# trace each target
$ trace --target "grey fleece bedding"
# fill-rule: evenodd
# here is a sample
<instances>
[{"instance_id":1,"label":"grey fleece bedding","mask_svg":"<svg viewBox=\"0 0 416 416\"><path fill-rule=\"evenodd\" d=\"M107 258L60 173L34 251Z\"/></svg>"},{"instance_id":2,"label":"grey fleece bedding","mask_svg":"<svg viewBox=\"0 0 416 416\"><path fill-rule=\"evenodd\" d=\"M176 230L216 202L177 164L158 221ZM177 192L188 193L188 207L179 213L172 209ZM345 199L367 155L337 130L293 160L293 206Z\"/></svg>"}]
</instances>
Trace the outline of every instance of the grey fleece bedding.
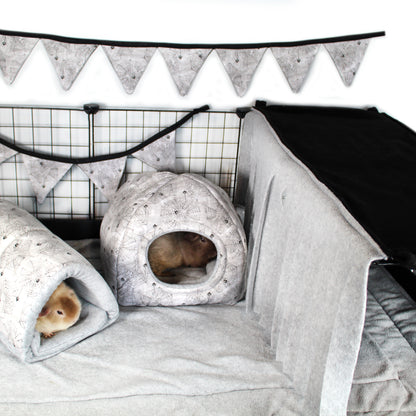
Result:
<instances>
[{"instance_id":1,"label":"grey fleece bedding","mask_svg":"<svg viewBox=\"0 0 416 416\"><path fill-rule=\"evenodd\" d=\"M396 282L384 268L377 266L371 269L369 275L366 317L362 341L348 406L349 416L398 415L416 415L416 304Z\"/></svg>"},{"instance_id":2,"label":"grey fleece bedding","mask_svg":"<svg viewBox=\"0 0 416 416\"><path fill-rule=\"evenodd\" d=\"M235 306L219 305L205 305L167 308L161 307L121 308L118 322L47 361L27 365L16 360L4 346L0 345L0 363L2 372L2 394L0 398L0 415L32 414L37 415L96 415L132 414L157 415L286 415L302 414L296 407L297 396L290 379L284 373L282 363L275 359L261 328L245 311L245 303L241 302ZM384 268L377 266L370 269L365 327L348 407L350 416L414 415L416 411L416 382L413 369L416 365L415 340L416 328L416 305L403 292ZM100 269L99 242L95 240L69 242Z\"/></svg>"}]
</instances>

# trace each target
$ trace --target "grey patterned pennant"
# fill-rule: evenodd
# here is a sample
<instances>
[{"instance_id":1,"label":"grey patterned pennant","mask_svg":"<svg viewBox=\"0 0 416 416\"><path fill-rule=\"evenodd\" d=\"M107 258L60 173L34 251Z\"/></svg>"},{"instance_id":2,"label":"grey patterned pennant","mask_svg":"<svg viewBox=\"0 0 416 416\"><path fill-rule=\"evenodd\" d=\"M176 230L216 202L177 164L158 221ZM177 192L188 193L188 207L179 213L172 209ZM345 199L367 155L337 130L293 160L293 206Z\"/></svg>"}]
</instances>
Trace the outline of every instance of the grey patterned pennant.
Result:
<instances>
[{"instance_id":1,"label":"grey patterned pennant","mask_svg":"<svg viewBox=\"0 0 416 416\"><path fill-rule=\"evenodd\" d=\"M258 49L216 49L217 52L223 64L225 69L231 80L238 95L243 96L246 92L259 63L262 58L266 48L262 48Z\"/></svg>"},{"instance_id":2,"label":"grey patterned pennant","mask_svg":"<svg viewBox=\"0 0 416 416\"><path fill-rule=\"evenodd\" d=\"M42 204L49 193L56 185L72 166L71 164L57 162L40 159L22 154L23 161L33 188L36 197L39 204Z\"/></svg>"},{"instance_id":3,"label":"grey patterned pennant","mask_svg":"<svg viewBox=\"0 0 416 416\"><path fill-rule=\"evenodd\" d=\"M107 46L103 45L102 47L121 82L125 91L129 94L133 93L138 83L153 55L156 49L157 48L143 48L127 47Z\"/></svg>"},{"instance_id":4,"label":"grey patterned pennant","mask_svg":"<svg viewBox=\"0 0 416 416\"><path fill-rule=\"evenodd\" d=\"M299 92L305 80L316 55L319 49L319 45L303 45L305 46L287 47L272 47L271 50L283 72L293 92Z\"/></svg>"},{"instance_id":5,"label":"grey patterned pennant","mask_svg":"<svg viewBox=\"0 0 416 416\"><path fill-rule=\"evenodd\" d=\"M335 65L345 85L349 87L352 83L367 49L370 39L362 39L360 40L330 43L324 44Z\"/></svg>"},{"instance_id":6,"label":"grey patterned pennant","mask_svg":"<svg viewBox=\"0 0 416 416\"><path fill-rule=\"evenodd\" d=\"M18 153L17 152L1 144L0 145L0 164L2 163L14 155Z\"/></svg>"},{"instance_id":7,"label":"grey patterned pennant","mask_svg":"<svg viewBox=\"0 0 416 416\"><path fill-rule=\"evenodd\" d=\"M132 154L133 156L154 168L160 171L164 170L174 172L176 168L176 161L175 130L157 140L144 148Z\"/></svg>"},{"instance_id":8,"label":"grey patterned pennant","mask_svg":"<svg viewBox=\"0 0 416 416\"><path fill-rule=\"evenodd\" d=\"M64 90L69 90L76 78L95 49L96 49L97 45L91 44L77 44L65 43L47 39L43 39L42 41L49 57L57 73L62 86Z\"/></svg>"},{"instance_id":9,"label":"grey patterned pennant","mask_svg":"<svg viewBox=\"0 0 416 416\"><path fill-rule=\"evenodd\" d=\"M7 36L0 36L0 67L3 73L3 75L9 84L13 83L18 73L29 55L38 41L38 39L34 38Z\"/></svg>"},{"instance_id":10,"label":"grey patterned pennant","mask_svg":"<svg viewBox=\"0 0 416 416\"><path fill-rule=\"evenodd\" d=\"M112 197L117 190L122 176L123 175L126 161L126 157L106 161L82 164L78 165L104 195L110 201Z\"/></svg>"},{"instance_id":11,"label":"grey patterned pennant","mask_svg":"<svg viewBox=\"0 0 416 416\"><path fill-rule=\"evenodd\" d=\"M189 91L193 81L207 58L211 51L210 49L184 49L162 48L158 48L163 57L168 67L170 73L179 91L182 96L186 95Z\"/></svg>"}]
</instances>

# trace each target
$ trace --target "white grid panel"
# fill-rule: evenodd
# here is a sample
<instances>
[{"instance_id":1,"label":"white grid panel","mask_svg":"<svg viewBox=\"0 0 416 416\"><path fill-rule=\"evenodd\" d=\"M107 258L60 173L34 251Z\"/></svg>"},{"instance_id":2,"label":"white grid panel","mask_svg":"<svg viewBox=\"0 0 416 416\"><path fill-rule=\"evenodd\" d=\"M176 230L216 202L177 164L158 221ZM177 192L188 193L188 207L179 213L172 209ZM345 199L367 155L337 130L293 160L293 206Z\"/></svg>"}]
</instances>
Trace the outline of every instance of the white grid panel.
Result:
<instances>
[{"instance_id":1,"label":"white grid panel","mask_svg":"<svg viewBox=\"0 0 416 416\"><path fill-rule=\"evenodd\" d=\"M95 115L88 115L80 108L12 107L0 107L0 135L10 141L28 149L47 154L75 157L84 157L115 153L129 149L163 129L173 124L188 113L184 111L164 111L110 108L101 110ZM176 131L176 168L178 173L189 172L201 174L220 186L232 197L235 183L236 161L240 131L240 118L233 112L210 112L198 113L190 120ZM102 218L107 208L108 203L106 199L78 166L73 166L46 198L43 204L37 204L21 155L16 155L0 164L0 197L15 203L41 218ZM121 184L129 177L154 169L129 155Z\"/></svg>"}]
</instances>

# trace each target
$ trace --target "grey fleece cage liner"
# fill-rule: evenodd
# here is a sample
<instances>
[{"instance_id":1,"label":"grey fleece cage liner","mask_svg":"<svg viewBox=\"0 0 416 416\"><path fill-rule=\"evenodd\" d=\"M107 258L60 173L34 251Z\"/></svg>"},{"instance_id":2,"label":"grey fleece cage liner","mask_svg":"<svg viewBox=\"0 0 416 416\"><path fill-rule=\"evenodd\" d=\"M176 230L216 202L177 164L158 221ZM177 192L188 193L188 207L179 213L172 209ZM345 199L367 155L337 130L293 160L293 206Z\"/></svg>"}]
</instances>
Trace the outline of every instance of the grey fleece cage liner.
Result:
<instances>
[{"instance_id":1,"label":"grey fleece cage liner","mask_svg":"<svg viewBox=\"0 0 416 416\"><path fill-rule=\"evenodd\" d=\"M204 305L181 307L121 307L120 319L111 326L47 361L28 365L20 364L4 346L0 344L0 363L6 382L0 398L1 414L31 413L90 414L131 414L139 412L160 415L172 414L227 415L280 414L285 415L343 415L348 411L351 416L390 414L411 416L416 412L414 375L415 361L415 305L380 266L367 271L372 260L382 258L384 254L330 192L282 146L277 136L260 114L253 112L246 117L241 142L236 202L245 207L245 225L248 238L247 299L235 305ZM40 377L47 381L34 390L33 383ZM84 251L86 242L75 242Z\"/></svg>"},{"instance_id":2,"label":"grey fleece cage liner","mask_svg":"<svg viewBox=\"0 0 416 416\"><path fill-rule=\"evenodd\" d=\"M106 283L86 259L54 235L30 214L7 201L0 201L0 338L13 354L24 361L32 362L51 357L111 324L118 317L118 306ZM43 339L35 329L36 320L40 312L52 293L61 282L67 279L82 301L82 315L74 326L48 339Z\"/></svg>"}]
</instances>

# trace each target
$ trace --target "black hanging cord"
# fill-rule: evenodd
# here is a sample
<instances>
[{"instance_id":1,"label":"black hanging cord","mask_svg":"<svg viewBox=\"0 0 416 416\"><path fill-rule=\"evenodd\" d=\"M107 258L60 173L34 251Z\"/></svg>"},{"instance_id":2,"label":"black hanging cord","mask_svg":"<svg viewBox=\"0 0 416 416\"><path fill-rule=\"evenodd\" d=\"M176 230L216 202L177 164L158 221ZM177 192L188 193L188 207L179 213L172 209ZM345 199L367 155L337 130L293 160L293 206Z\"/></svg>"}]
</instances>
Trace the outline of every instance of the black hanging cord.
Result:
<instances>
[{"instance_id":1,"label":"black hanging cord","mask_svg":"<svg viewBox=\"0 0 416 416\"><path fill-rule=\"evenodd\" d=\"M204 43L202 44L158 42L134 41L122 41L76 38L48 34L23 32L3 30L0 29L0 35L25 37L54 40L59 42L81 44L88 44L103 45L125 47L160 47L184 49L249 49L273 47L285 47L298 46L321 43L329 43L345 41L350 41L385 36L385 32L383 31L324 38L286 42L241 43Z\"/></svg>"},{"instance_id":2,"label":"black hanging cord","mask_svg":"<svg viewBox=\"0 0 416 416\"><path fill-rule=\"evenodd\" d=\"M115 153L107 155L100 155L91 157L75 158L54 155L50 155L29 150L9 142L9 140L0 134L0 143L9 148L20 153L37 158L56 162L72 164L82 164L106 161L123 157L130 155L144 148L155 141L164 136L179 128L195 115L201 112L209 110L208 104L191 111L182 118L170 126L164 129L142 142L132 148L125 151Z\"/></svg>"}]
</instances>

